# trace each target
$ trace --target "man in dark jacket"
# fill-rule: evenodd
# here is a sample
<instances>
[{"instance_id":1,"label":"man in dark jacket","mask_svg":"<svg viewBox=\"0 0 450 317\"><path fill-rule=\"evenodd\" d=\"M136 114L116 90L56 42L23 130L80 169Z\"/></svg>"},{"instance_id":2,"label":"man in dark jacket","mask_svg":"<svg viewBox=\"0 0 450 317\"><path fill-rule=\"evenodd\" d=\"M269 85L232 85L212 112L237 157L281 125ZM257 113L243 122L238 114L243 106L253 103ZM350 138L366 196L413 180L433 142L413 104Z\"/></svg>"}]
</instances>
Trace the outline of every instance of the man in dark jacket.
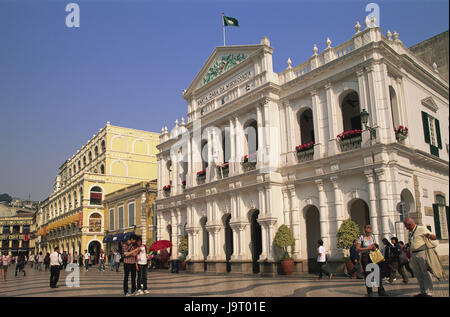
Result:
<instances>
[{"instance_id":1,"label":"man in dark jacket","mask_svg":"<svg viewBox=\"0 0 450 317\"><path fill-rule=\"evenodd\" d=\"M353 268L348 274L348 275L351 279L356 271L357 275L357 279L362 279L361 272L360 259L359 254L356 249L357 240L353 240L353 245L350 249L350 259L354 266Z\"/></svg>"},{"instance_id":2,"label":"man in dark jacket","mask_svg":"<svg viewBox=\"0 0 450 317\"><path fill-rule=\"evenodd\" d=\"M17 276L17 273L22 271L25 277L26 275L26 273L24 269L25 267L25 255L21 252L20 254L19 252L17 263L16 265L15 276Z\"/></svg>"}]
</instances>

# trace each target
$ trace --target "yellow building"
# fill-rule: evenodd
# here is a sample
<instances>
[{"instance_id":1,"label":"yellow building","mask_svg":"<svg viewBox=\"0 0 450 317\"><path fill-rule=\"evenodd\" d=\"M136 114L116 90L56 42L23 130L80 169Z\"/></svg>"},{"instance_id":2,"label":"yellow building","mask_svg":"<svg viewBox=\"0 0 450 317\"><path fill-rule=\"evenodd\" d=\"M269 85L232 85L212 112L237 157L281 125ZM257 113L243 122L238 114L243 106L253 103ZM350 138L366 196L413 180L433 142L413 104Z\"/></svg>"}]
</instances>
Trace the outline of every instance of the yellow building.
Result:
<instances>
[{"instance_id":1,"label":"yellow building","mask_svg":"<svg viewBox=\"0 0 450 317\"><path fill-rule=\"evenodd\" d=\"M88 249L91 254L98 254L99 250L104 247L103 242L105 226L103 204L105 195L134 184L155 179L157 178L156 147L159 141L159 134L145 131L113 126L108 122L105 127L96 134L75 154L64 162L60 168L54 184L54 191L39 207L39 218L40 227L38 231L41 249L45 252L51 252L55 246L59 246L61 250L71 254L83 252Z\"/></svg>"},{"instance_id":2,"label":"yellow building","mask_svg":"<svg viewBox=\"0 0 450 317\"><path fill-rule=\"evenodd\" d=\"M105 236L103 241L106 245L105 251L108 255L110 251L118 250L121 252L120 245L124 240L127 233L134 233L142 236L143 243L148 245L155 240L156 228L154 218L154 204L157 191L157 182L154 180L150 182L142 182L118 190L105 196L104 202L105 210Z\"/></svg>"}]
</instances>

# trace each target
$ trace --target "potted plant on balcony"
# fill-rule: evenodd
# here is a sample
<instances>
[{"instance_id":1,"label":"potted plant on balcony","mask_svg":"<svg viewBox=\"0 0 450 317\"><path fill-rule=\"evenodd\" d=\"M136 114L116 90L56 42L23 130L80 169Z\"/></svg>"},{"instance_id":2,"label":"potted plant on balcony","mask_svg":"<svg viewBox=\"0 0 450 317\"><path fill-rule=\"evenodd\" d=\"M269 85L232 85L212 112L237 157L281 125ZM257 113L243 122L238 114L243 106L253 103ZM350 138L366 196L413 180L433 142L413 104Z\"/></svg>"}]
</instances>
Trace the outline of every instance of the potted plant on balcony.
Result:
<instances>
[{"instance_id":1,"label":"potted plant on balcony","mask_svg":"<svg viewBox=\"0 0 450 317\"><path fill-rule=\"evenodd\" d=\"M184 179L182 182L182 188L185 189L186 187L186 182Z\"/></svg>"},{"instance_id":2,"label":"potted plant on balcony","mask_svg":"<svg viewBox=\"0 0 450 317\"><path fill-rule=\"evenodd\" d=\"M298 159L301 160L305 158L314 154L314 141L310 142L300 145L297 146L296 149Z\"/></svg>"},{"instance_id":3,"label":"potted plant on balcony","mask_svg":"<svg viewBox=\"0 0 450 317\"><path fill-rule=\"evenodd\" d=\"M243 156L243 162L241 163L244 170L244 171L248 171L254 169L256 165L256 162L257 152Z\"/></svg>"},{"instance_id":4,"label":"potted plant on balcony","mask_svg":"<svg viewBox=\"0 0 450 317\"><path fill-rule=\"evenodd\" d=\"M362 138L361 133L363 132L359 129L352 129L354 130L345 131L338 135L337 139L341 148L341 151L346 151L355 148L362 146L361 145Z\"/></svg>"},{"instance_id":5,"label":"potted plant on balcony","mask_svg":"<svg viewBox=\"0 0 450 317\"><path fill-rule=\"evenodd\" d=\"M295 241L291 229L285 225L281 225L278 229L274 239L274 245L282 249L283 249L283 254L280 259L284 274L287 275L293 274L292 273L294 265L294 261L289 254L288 249L289 246L295 246Z\"/></svg>"},{"instance_id":6,"label":"potted plant on balcony","mask_svg":"<svg viewBox=\"0 0 450 317\"><path fill-rule=\"evenodd\" d=\"M230 163L226 162L225 163L217 165L216 167L218 172L218 174L220 177L221 178L228 177L229 173L229 164Z\"/></svg>"},{"instance_id":7,"label":"potted plant on balcony","mask_svg":"<svg viewBox=\"0 0 450 317\"><path fill-rule=\"evenodd\" d=\"M182 254L179 258L181 264L182 270L185 270L186 268L186 256L188 252L188 236L186 235L184 235L180 240L178 248L179 248L179 252Z\"/></svg>"},{"instance_id":8,"label":"potted plant on balcony","mask_svg":"<svg viewBox=\"0 0 450 317\"><path fill-rule=\"evenodd\" d=\"M198 183L200 183L204 182L204 181L206 178L206 169L204 170L200 170L202 171L197 172L197 179Z\"/></svg>"},{"instance_id":9,"label":"potted plant on balcony","mask_svg":"<svg viewBox=\"0 0 450 317\"><path fill-rule=\"evenodd\" d=\"M401 142L402 141L407 138L408 134L408 128L400 125L397 129L395 127L394 130L396 137L396 139Z\"/></svg>"},{"instance_id":10,"label":"potted plant on balcony","mask_svg":"<svg viewBox=\"0 0 450 317\"><path fill-rule=\"evenodd\" d=\"M166 195L170 193L171 188L171 184L167 185L166 184L163 188L163 190Z\"/></svg>"},{"instance_id":11,"label":"potted plant on balcony","mask_svg":"<svg viewBox=\"0 0 450 317\"><path fill-rule=\"evenodd\" d=\"M350 259L349 255L349 249L353 246L353 241L357 239L359 235L360 230L358 225L350 219L348 219L343 221L338 231L337 236L337 248L344 250L344 262L346 266L347 272L350 272L353 268L353 264Z\"/></svg>"}]
</instances>

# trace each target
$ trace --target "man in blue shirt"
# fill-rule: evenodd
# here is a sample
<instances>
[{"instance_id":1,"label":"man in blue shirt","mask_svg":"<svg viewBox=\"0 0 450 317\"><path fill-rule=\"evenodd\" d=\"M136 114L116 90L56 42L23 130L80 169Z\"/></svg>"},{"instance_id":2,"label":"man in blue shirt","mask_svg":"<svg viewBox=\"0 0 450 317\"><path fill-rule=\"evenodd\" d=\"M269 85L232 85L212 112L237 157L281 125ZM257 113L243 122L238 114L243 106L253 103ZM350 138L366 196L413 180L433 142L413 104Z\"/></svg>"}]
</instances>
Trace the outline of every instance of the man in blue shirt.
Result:
<instances>
[{"instance_id":1,"label":"man in blue shirt","mask_svg":"<svg viewBox=\"0 0 450 317\"><path fill-rule=\"evenodd\" d=\"M348 272L349 279L350 278L352 278L354 273L357 272L357 279L363 279L362 275L361 277L361 272L360 259L359 254L356 249L357 241L358 240L353 240L353 245L350 249L350 259L354 266L352 270Z\"/></svg>"}]
</instances>

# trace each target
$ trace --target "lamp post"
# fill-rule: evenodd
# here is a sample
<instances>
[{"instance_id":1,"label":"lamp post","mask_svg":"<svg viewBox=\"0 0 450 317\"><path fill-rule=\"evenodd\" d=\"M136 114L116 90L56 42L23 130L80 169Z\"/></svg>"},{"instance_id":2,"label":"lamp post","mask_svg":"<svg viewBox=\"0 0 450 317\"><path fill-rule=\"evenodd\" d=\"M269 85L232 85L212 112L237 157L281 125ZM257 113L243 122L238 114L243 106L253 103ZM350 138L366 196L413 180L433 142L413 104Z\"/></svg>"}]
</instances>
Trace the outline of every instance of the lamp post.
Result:
<instances>
[{"instance_id":1,"label":"lamp post","mask_svg":"<svg viewBox=\"0 0 450 317\"><path fill-rule=\"evenodd\" d=\"M365 129L370 131L370 140L375 139L376 139L376 129L372 127L368 126L369 113L364 109L363 108L360 114L361 121L365 128Z\"/></svg>"}]
</instances>

